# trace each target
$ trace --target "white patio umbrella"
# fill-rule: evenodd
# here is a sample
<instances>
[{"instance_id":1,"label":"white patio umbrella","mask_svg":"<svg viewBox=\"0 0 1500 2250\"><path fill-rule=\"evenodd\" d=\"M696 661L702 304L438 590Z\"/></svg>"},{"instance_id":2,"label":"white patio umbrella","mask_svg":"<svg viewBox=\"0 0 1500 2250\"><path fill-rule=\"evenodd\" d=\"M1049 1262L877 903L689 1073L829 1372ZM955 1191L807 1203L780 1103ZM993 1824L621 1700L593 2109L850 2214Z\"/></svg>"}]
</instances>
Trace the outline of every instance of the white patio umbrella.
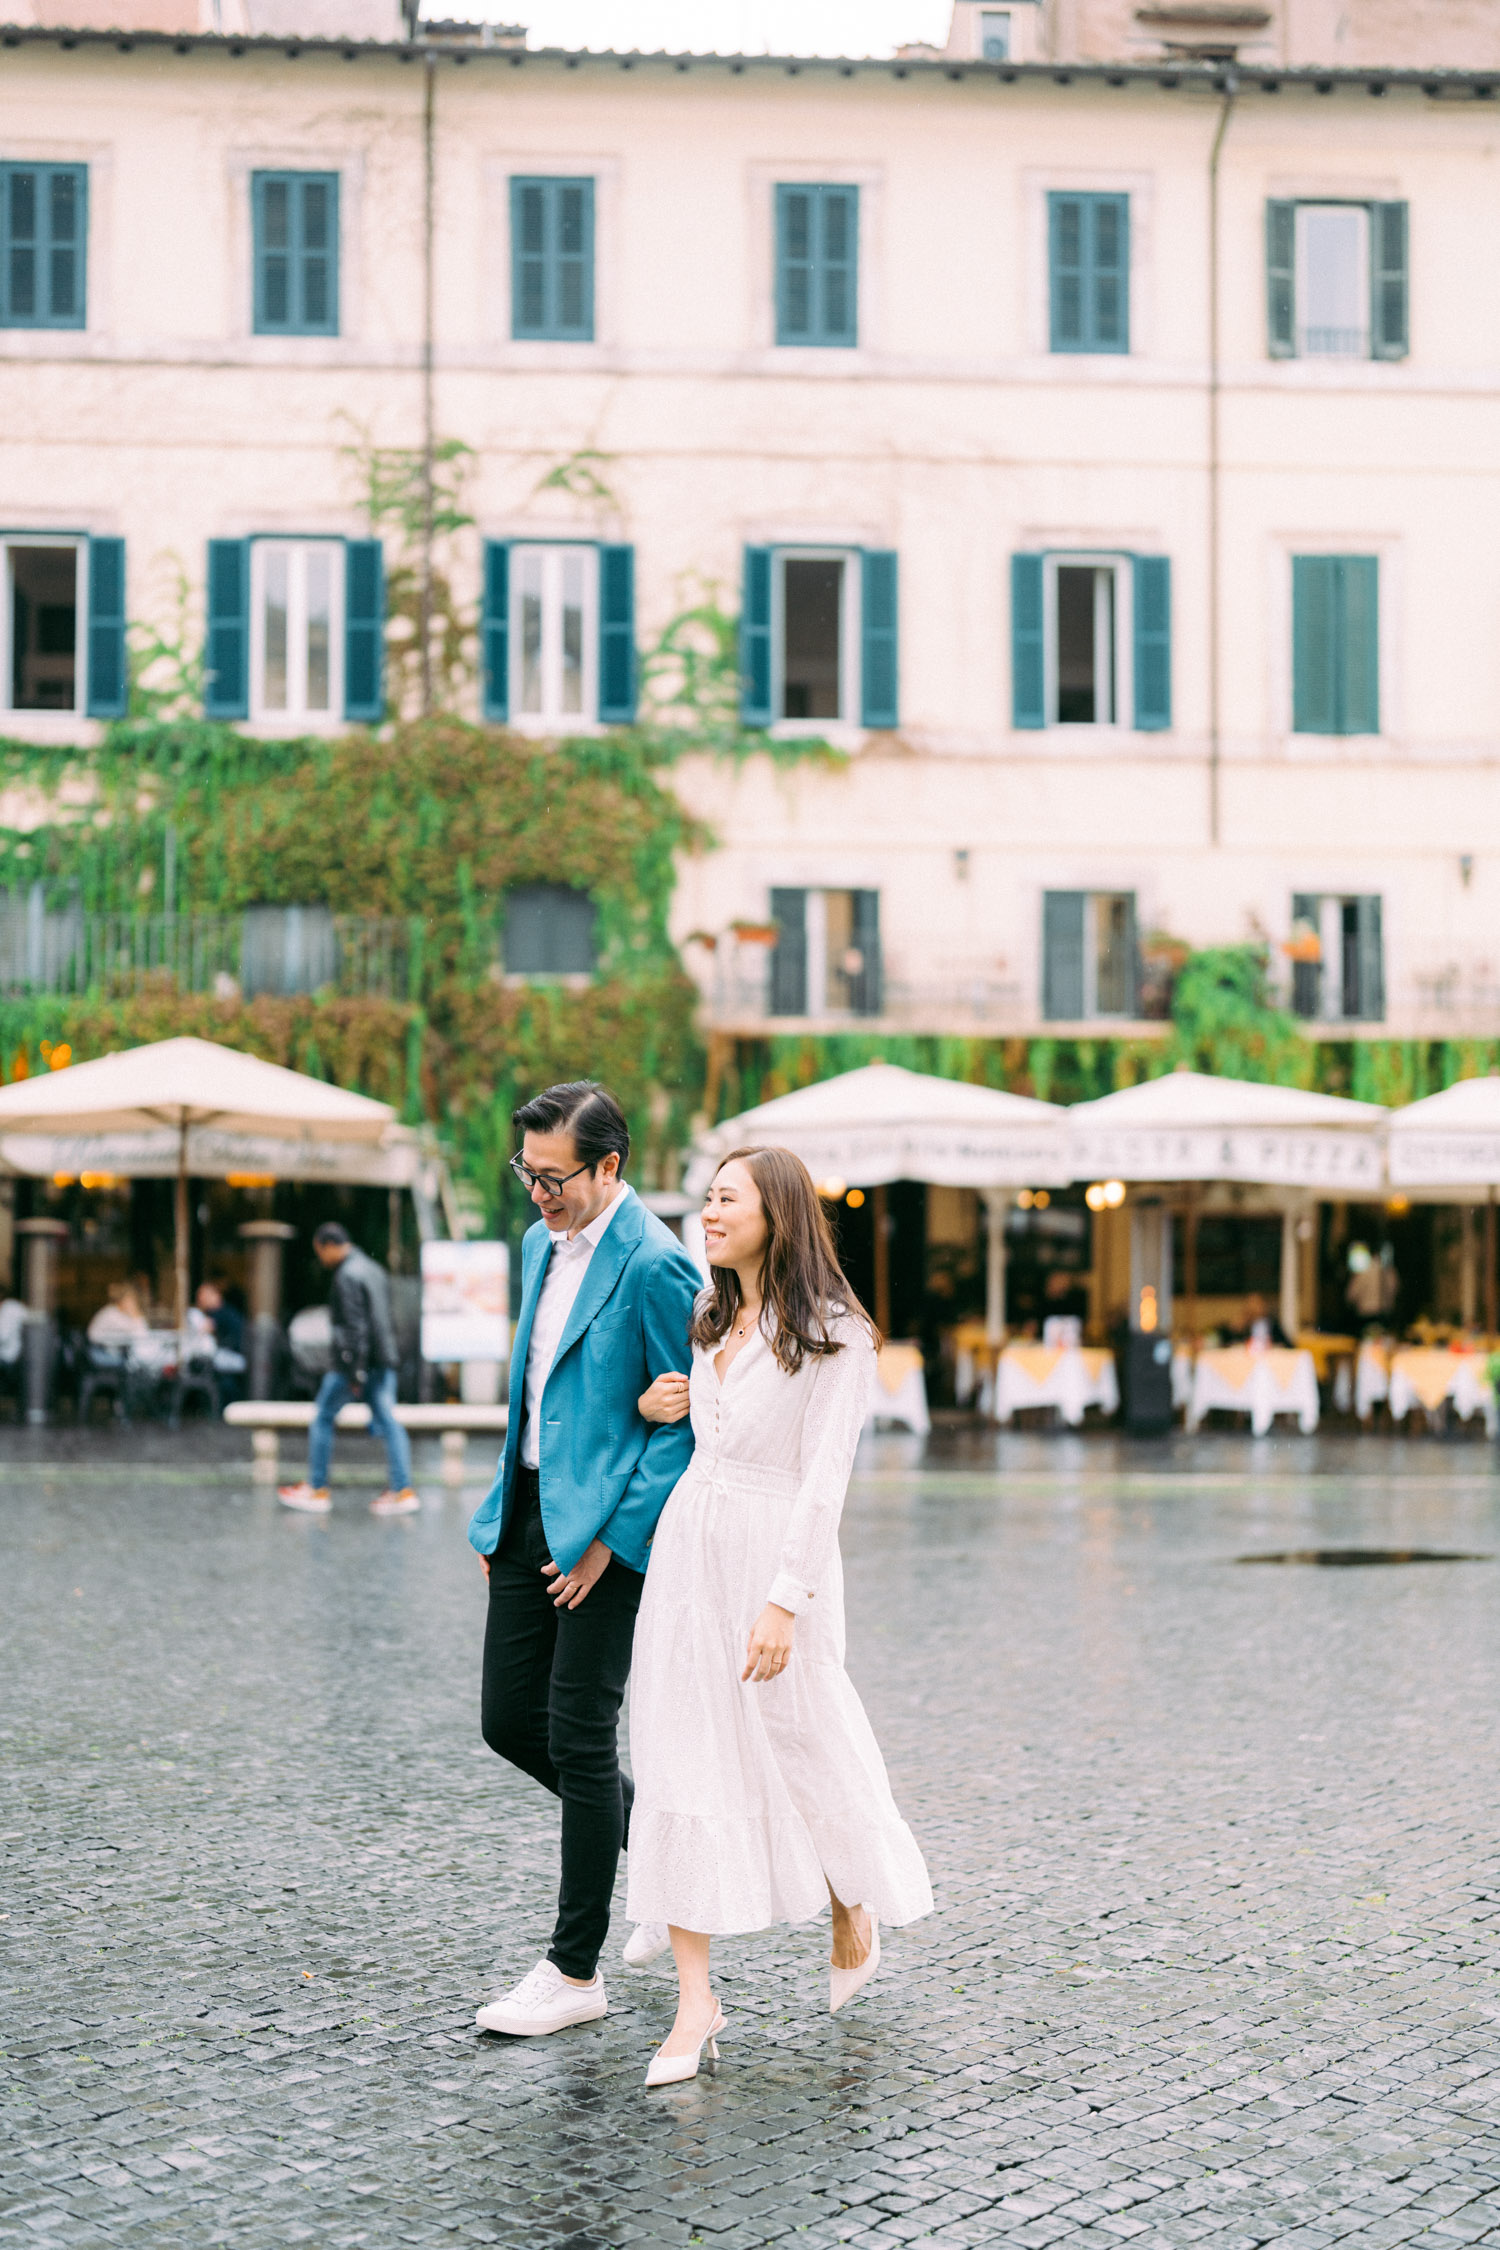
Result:
<instances>
[{"instance_id":1,"label":"white patio umbrella","mask_svg":"<svg viewBox=\"0 0 1500 2250\"><path fill-rule=\"evenodd\" d=\"M1393 1186L1419 1189L1449 1187L1493 1189L1500 1181L1500 1075L1465 1079L1438 1093L1398 1109L1390 1118L1388 1149L1389 1178Z\"/></svg>"},{"instance_id":2,"label":"white patio umbrella","mask_svg":"<svg viewBox=\"0 0 1500 2250\"><path fill-rule=\"evenodd\" d=\"M1137 1182L1244 1182L1302 1191L1302 1197L1382 1192L1385 1127L1390 1114L1382 1106L1290 1088L1178 1070L1069 1110L1068 1137L1073 1179ZM1290 1336L1299 1324L1294 1201L1289 1197L1283 1216L1281 1303L1283 1325ZM1139 1263L1160 1273L1162 1302L1170 1297L1170 1230L1140 1235ZM1136 1293L1137 1240L1132 1234L1132 1298Z\"/></svg>"},{"instance_id":3,"label":"white patio umbrella","mask_svg":"<svg viewBox=\"0 0 1500 2250\"><path fill-rule=\"evenodd\" d=\"M194 1038L179 1038L110 1055L0 1088L0 1135L139 1132L165 1127L177 1132L175 1239L177 1323L186 1325L189 1276L188 1176L190 1131L207 1126L289 1142L381 1143L396 1122L390 1106L220 1045Z\"/></svg>"},{"instance_id":4,"label":"white patio umbrella","mask_svg":"<svg viewBox=\"0 0 1500 2250\"><path fill-rule=\"evenodd\" d=\"M737 1145L783 1146L801 1157L819 1186L878 1188L900 1178L982 1191L989 1211L988 1325L997 1339L1003 1326L1005 1189L1066 1183L1065 1112L1055 1105L977 1085L877 1062L777 1097L719 1125L697 1141L683 1183L693 1198L702 1196L724 1156Z\"/></svg>"}]
</instances>

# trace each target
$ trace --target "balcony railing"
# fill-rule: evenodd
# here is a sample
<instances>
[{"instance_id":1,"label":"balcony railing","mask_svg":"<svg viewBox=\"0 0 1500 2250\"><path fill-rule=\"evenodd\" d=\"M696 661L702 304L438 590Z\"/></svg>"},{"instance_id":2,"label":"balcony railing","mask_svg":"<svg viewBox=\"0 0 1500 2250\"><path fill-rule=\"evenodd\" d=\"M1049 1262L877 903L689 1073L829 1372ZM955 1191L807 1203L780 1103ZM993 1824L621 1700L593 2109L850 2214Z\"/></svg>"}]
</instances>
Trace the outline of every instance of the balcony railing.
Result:
<instances>
[{"instance_id":1,"label":"balcony railing","mask_svg":"<svg viewBox=\"0 0 1500 2250\"><path fill-rule=\"evenodd\" d=\"M984 969L936 971L931 978L909 980L887 973L880 980L878 1009L812 1007L796 1018L777 1015L772 1004L769 947L741 945L719 947L705 992L706 1014L715 1027L730 1029L793 1021L858 1025L863 1022L916 1031L965 1030L998 1034L1027 1027L1027 1014L1021 983Z\"/></svg>"},{"instance_id":2,"label":"balcony railing","mask_svg":"<svg viewBox=\"0 0 1500 2250\"><path fill-rule=\"evenodd\" d=\"M248 915L99 915L68 908L41 909L35 899L0 903L0 994L129 994L152 986L233 998L328 990L345 997L405 998L409 990L410 925L401 919L319 914L315 924L287 921L283 930L267 925L265 908Z\"/></svg>"}]
</instances>

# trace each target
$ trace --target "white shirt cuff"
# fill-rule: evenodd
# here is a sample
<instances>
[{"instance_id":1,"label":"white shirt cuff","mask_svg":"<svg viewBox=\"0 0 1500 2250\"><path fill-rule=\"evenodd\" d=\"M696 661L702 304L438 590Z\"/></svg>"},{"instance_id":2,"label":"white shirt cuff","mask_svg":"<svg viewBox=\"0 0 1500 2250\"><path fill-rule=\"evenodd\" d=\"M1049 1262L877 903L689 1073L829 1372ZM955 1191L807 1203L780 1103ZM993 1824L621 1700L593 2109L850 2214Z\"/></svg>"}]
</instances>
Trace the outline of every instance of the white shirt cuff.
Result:
<instances>
[{"instance_id":1,"label":"white shirt cuff","mask_svg":"<svg viewBox=\"0 0 1500 2250\"><path fill-rule=\"evenodd\" d=\"M799 1616L806 1613L815 1598L813 1591L804 1587L783 1571L777 1575L767 1597L768 1602L784 1609L794 1615Z\"/></svg>"}]
</instances>

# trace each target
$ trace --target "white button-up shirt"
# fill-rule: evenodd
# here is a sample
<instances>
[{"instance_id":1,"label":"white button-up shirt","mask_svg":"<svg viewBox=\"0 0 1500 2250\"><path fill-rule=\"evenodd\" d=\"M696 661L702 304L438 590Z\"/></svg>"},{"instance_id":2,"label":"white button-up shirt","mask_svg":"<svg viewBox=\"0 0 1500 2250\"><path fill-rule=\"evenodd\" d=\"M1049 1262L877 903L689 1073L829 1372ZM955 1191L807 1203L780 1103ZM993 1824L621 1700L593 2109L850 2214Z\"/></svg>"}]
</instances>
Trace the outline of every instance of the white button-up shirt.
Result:
<instances>
[{"instance_id":1,"label":"white button-up shirt","mask_svg":"<svg viewBox=\"0 0 1500 2250\"><path fill-rule=\"evenodd\" d=\"M571 1239L565 1231L548 1230L552 1247L530 1333L524 1387L526 1417L520 1443L520 1463L533 1470L539 1469L542 1395L565 1328L596 1248L630 1191L623 1186L603 1212Z\"/></svg>"}]
</instances>

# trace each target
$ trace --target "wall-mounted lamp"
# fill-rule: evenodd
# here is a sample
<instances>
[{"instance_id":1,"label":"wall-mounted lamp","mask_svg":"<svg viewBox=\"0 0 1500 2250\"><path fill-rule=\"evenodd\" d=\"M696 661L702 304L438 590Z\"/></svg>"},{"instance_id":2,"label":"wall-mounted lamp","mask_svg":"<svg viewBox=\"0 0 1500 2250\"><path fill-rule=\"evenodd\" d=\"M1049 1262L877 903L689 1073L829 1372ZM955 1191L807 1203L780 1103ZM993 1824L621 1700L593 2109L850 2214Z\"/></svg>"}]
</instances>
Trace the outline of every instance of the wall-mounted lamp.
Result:
<instances>
[{"instance_id":1,"label":"wall-mounted lamp","mask_svg":"<svg viewBox=\"0 0 1500 2250\"><path fill-rule=\"evenodd\" d=\"M954 851L954 870L956 878L960 881L967 881L970 870L970 851L965 848L959 848Z\"/></svg>"},{"instance_id":2,"label":"wall-mounted lamp","mask_svg":"<svg viewBox=\"0 0 1500 2250\"><path fill-rule=\"evenodd\" d=\"M1474 866L1474 859L1472 854L1462 854L1459 859L1459 867L1462 885L1467 889L1470 885Z\"/></svg>"}]
</instances>

